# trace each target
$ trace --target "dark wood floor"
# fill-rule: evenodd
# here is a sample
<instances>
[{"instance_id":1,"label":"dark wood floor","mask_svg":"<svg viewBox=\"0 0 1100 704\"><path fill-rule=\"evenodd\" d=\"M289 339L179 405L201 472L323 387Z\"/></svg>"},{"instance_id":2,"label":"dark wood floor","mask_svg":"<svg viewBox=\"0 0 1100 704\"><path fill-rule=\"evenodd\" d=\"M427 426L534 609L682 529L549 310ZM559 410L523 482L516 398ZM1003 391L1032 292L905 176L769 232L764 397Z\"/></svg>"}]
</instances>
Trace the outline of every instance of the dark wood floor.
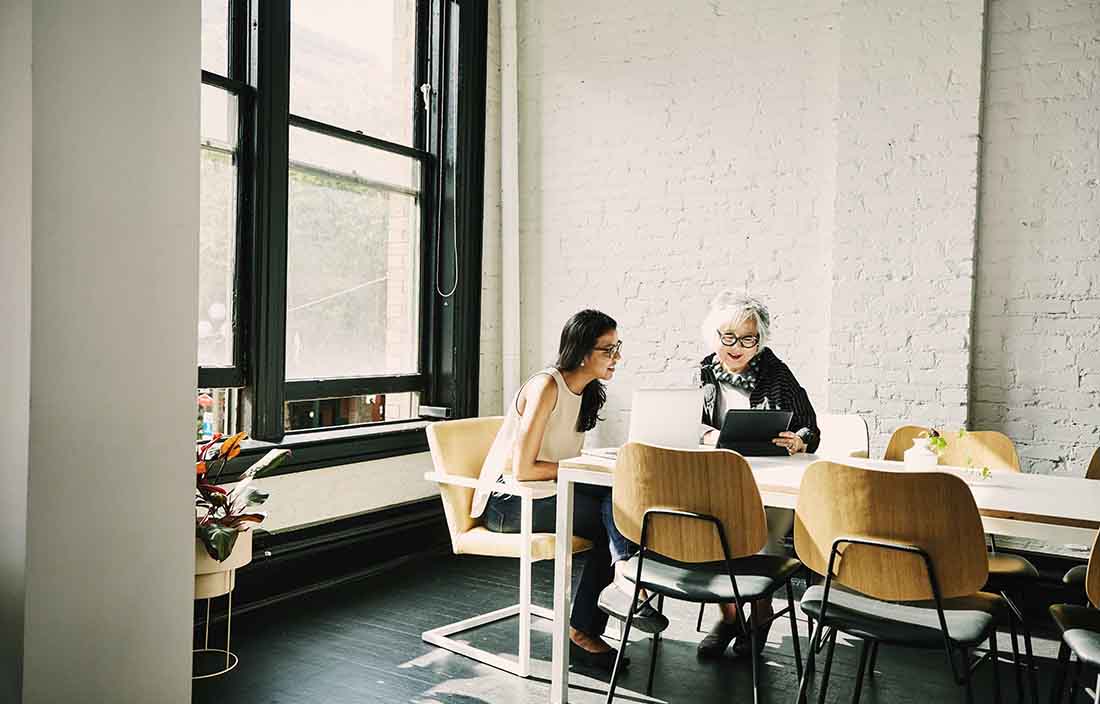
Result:
<instances>
[{"instance_id":1,"label":"dark wood floor","mask_svg":"<svg viewBox=\"0 0 1100 704\"><path fill-rule=\"evenodd\" d=\"M233 650L240 655L240 666L220 679L195 681L193 702L200 704L261 703L280 704L386 702L474 704L485 702L500 704L548 702L550 637L546 623L535 619L540 631L532 639L533 654L538 660L535 678L524 680L421 642L420 632L516 602L517 564L513 560L443 556L416 561L372 578L342 585L243 614L233 618ZM747 661L698 662L694 650L702 635L695 632L695 610L690 604L666 602L666 611L674 620L661 646L653 698L643 695L650 642L642 638L629 648L635 664L620 690L622 702L751 702L751 676ZM871 685L865 688L862 702L888 704L963 702L962 693L952 684L943 653L882 649ZM793 702L797 686L789 625L782 621L771 630L763 668L764 702ZM827 702L849 702L858 654L856 643L840 638L827 697ZM504 653L516 651L515 621L483 627L469 634L471 642ZM1041 672L1040 701L1047 702L1057 644L1046 638L1035 639ZM605 682L573 673L571 701L603 702ZM537 564L533 582L536 604L552 605L552 564ZM998 669L1007 704L1017 701L1012 668L1005 662ZM991 702L991 668L983 667L976 676L978 702ZM1000 637L1002 650L1008 650L1008 636ZM805 620L799 622L805 651Z\"/></svg>"}]
</instances>

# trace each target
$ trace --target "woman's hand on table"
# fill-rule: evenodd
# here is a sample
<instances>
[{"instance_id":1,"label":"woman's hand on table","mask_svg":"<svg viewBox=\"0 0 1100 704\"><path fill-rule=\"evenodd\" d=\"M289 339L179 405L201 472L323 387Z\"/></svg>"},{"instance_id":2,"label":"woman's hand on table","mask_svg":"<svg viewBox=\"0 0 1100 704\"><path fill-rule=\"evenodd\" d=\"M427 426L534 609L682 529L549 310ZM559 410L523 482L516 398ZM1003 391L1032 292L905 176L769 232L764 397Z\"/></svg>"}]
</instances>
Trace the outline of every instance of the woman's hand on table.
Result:
<instances>
[{"instance_id":1,"label":"woman's hand on table","mask_svg":"<svg viewBox=\"0 0 1100 704\"><path fill-rule=\"evenodd\" d=\"M717 443L720 433L719 429L711 429L702 435L701 444L714 447Z\"/></svg>"},{"instance_id":2,"label":"woman's hand on table","mask_svg":"<svg viewBox=\"0 0 1100 704\"><path fill-rule=\"evenodd\" d=\"M777 438L772 439L773 444L783 447L788 450L791 455L806 451L806 447L805 443L800 436L793 432L787 431L782 431Z\"/></svg>"}]
</instances>

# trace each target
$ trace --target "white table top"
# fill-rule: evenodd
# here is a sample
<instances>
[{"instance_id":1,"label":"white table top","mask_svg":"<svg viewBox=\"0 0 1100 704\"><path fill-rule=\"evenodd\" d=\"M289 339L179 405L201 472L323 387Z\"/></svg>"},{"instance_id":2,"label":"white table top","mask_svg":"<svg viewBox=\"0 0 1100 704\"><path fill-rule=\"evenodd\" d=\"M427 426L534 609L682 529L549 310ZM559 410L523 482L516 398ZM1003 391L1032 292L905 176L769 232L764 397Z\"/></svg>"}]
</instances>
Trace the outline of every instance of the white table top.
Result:
<instances>
[{"instance_id":1,"label":"white table top","mask_svg":"<svg viewBox=\"0 0 1100 704\"><path fill-rule=\"evenodd\" d=\"M939 470L959 475L970 487L988 532L1078 545L1083 548L1082 557L1086 557L1096 530L1100 525L1100 481L999 471L984 480L975 469L942 466ZM790 457L758 457L748 458L765 504L790 508L796 506L799 487L805 468L821 457L800 453ZM567 471L569 480L610 486L614 460L603 456L587 454L559 462L559 482ZM900 462L854 458L829 458L847 465L885 471L906 471Z\"/></svg>"}]
</instances>

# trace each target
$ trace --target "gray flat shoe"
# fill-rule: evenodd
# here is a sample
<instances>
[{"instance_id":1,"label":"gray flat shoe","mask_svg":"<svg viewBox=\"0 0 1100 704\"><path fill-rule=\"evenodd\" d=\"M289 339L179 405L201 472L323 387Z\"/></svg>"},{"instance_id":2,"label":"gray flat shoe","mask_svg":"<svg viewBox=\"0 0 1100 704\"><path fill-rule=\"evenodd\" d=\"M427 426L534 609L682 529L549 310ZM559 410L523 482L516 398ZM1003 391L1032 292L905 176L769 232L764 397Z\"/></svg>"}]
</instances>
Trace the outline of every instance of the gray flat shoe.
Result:
<instances>
[{"instance_id":1,"label":"gray flat shoe","mask_svg":"<svg viewBox=\"0 0 1100 704\"><path fill-rule=\"evenodd\" d=\"M612 583L602 591L598 600L598 607L610 616L625 622L632 595L624 592ZM659 633L668 628L669 624L668 618L646 603L637 605L632 622L632 627L649 634Z\"/></svg>"}]
</instances>

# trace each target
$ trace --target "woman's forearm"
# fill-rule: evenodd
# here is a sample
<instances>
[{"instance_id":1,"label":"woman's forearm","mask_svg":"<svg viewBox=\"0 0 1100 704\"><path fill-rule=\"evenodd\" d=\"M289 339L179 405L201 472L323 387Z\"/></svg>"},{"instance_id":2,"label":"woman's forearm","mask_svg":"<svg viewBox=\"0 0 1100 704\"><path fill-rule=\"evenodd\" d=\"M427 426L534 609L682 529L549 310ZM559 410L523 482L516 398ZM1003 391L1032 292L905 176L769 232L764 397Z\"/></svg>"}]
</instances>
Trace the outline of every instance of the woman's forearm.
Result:
<instances>
[{"instance_id":1,"label":"woman's forearm","mask_svg":"<svg viewBox=\"0 0 1100 704\"><path fill-rule=\"evenodd\" d=\"M514 476L517 481L531 481L556 480L558 472L558 463L554 462L540 461L536 461L528 466L517 466L514 472Z\"/></svg>"}]
</instances>

